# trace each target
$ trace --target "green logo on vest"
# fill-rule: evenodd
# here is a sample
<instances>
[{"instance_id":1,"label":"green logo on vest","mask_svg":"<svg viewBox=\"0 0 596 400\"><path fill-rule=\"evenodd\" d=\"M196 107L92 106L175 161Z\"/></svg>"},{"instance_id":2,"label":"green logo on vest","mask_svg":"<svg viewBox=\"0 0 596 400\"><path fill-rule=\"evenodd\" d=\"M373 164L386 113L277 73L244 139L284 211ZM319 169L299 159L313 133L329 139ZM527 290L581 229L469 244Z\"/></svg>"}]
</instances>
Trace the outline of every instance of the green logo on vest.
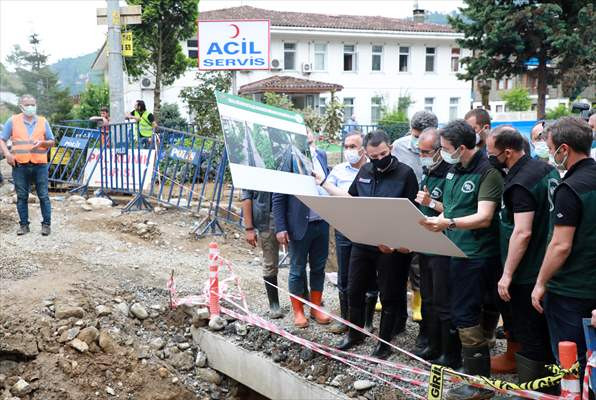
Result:
<instances>
[{"instance_id":1,"label":"green logo on vest","mask_svg":"<svg viewBox=\"0 0 596 400\"><path fill-rule=\"evenodd\" d=\"M441 189L439 187L435 187L431 193L430 195L432 199L440 199L443 193Z\"/></svg>"},{"instance_id":2,"label":"green logo on vest","mask_svg":"<svg viewBox=\"0 0 596 400\"><path fill-rule=\"evenodd\" d=\"M552 212L554 209L553 195L555 190L559 183L559 181L555 178L550 178L548 181L548 194L549 208L549 212Z\"/></svg>"},{"instance_id":3,"label":"green logo on vest","mask_svg":"<svg viewBox=\"0 0 596 400\"><path fill-rule=\"evenodd\" d=\"M472 193L475 189L475 185L473 181L469 180L467 182L466 180L462 186L462 189L461 189L463 193Z\"/></svg>"}]
</instances>

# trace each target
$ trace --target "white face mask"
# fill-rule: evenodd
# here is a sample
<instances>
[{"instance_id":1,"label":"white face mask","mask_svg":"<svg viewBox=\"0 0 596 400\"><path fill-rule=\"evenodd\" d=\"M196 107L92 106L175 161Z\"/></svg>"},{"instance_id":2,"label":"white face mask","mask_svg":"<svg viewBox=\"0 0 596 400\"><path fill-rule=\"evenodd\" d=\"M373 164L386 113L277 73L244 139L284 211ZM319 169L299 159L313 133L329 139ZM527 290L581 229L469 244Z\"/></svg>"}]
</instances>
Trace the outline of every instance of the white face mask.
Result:
<instances>
[{"instance_id":1,"label":"white face mask","mask_svg":"<svg viewBox=\"0 0 596 400\"><path fill-rule=\"evenodd\" d=\"M461 156L459 153L456 157L454 154L458 153L459 149L454 152L455 153L450 153L443 149L441 149L440 153L443 160L449 164L456 164L461 161L460 160Z\"/></svg>"},{"instance_id":2,"label":"white face mask","mask_svg":"<svg viewBox=\"0 0 596 400\"><path fill-rule=\"evenodd\" d=\"M420 157L420 161L422 166L428 168L430 168L434 163L433 157Z\"/></svg>"},{"instance_id":3,"label":"white face mask","mask_svg":"<svg viewBox=\"0 0 596 400\"><path fill-rule=\"evenodd\" d=\"M568 154L564 156L564 158L559 162L556 161L555 156L559 151L562 147L560 145L555 151L553 154L549 154L549 162L553 165L560 169L566 170L566 163L568 158Z\"/></svg>"},{"instance_id":4,"label":"white face mask","mask_svg":"<svg viewBox=\"0 0 596 400\"><path fill-rule=\"evenodd\" d=\"M356 164L360 161L362 157L359 153L359 150L354 149L344 150L344 158L351 164Z\"/></svg>"},{"instance_id":5,"label":"white face mask","mask_svg":"<svg viewBox=\"0 0 596 400\"><path fill-rule=\"evenodd\" d=\"M547 143L543 141L539 141L534 144L534 150L536 155L540 158L544 159L549 158L549 151Z\"/></svg>"},{"instance_id":6,"label":"white face mask","mask_svg":"<svg viewBox=\"0 0 596 400\"><path fill-rule=\"evenodd\" d=\"M36 105L27 105L25 106L21 106L21 110L22 110L24 115L28 117L31 117L36 115Z\"/></svg>"},{"instance_id":7,"label":"white face mask","mask_svg":"<svg viewBox=\"0 0 596 400\"><path fill-rule=\"evenodd\" d=\"M418 146L419 142L419 138L412 135L411 136L410 143L412 151L416 153L419 153L419 148Z\"/></svg>"}]
</instances>

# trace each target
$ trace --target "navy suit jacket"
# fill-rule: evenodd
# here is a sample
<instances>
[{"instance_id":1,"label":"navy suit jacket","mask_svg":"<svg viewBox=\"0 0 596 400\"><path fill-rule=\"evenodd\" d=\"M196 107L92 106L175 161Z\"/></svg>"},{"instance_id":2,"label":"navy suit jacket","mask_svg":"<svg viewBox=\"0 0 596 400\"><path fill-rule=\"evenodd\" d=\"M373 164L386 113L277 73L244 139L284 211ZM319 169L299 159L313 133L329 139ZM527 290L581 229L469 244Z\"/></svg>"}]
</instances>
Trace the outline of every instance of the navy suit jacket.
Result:
<instances>
[{"instance_id":1,"label":"navy suit jacket","mask_svg":"<svg viewBox=\"0 0 596 400\"><path fill-rule=\"evenodd\" d=\"M290 240L301 240L304 236L308 227L309 217L309 208L293 195L274 193L272 199L272 209L274 217L276 229L276 233L286 231L288 232ZM329 174L326 152L316 149L316 156L320 163L326 176ZM285 170L291 171L291 166L286 166Z\"/></svg>"}]
</instances>

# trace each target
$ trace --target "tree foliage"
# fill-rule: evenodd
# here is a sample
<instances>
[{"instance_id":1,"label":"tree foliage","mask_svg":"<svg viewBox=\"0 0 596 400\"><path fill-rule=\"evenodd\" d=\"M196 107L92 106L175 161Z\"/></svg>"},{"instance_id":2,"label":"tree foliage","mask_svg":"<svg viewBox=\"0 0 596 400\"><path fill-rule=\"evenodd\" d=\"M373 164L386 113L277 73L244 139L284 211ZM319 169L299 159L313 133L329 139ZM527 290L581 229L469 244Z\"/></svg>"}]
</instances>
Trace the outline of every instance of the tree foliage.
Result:
<instances>
[{"instance_id":1,"label":"tree foliage","mask_svg":"<svg viewBox=\"0 0 596 400\"><path fill-rule=\"evenodd\" d=\"M138 25L131 25L128 29L133 32L134 56L126 59L126 67L128 74L134 77L140 77L147 73L155 76L154 103L153 115L158 121L161 102L161 87L170 85L186 71L190 61L183 52L180 42L193 36L196 32L196 23L198 16L198 6L199 0L128 0L128 4L142 5L142 23Z\"/></svg>"},{"instance_id":2,"label":"tree foliage","mask_svg":"<svg viewBox=\"0 0 596 400\"><path fill-rule=\"evenodd\" d=\"M466 6L459 9L462 14L449 17L449 22L455 30L464 34L465 38L458 41L461 46L473 51L473 55L461 58L462 64L466 65L465 72L458 74L461 79L472 80L499 79L525 73L536 77L538 89L538 118L543 118L545 113L545 102L548 86L560 83L568 71L586 67L586 75L584 80L575 79L569 86L586 86L595 80L596 48L594 40L596 36L596 21L593 2L589 0L555 0L547 2L534 0L504 1L465 0ZM532 59L538 60L536 68L529 69L527 63Z\"/></svg>"},{"instance_id":3,"label":"tree foliage","mask_svg":"<svg viewBox=\"0 0 596 400\"><path fill-rule=\"evenodd\" d=\"M80 99L79 107L76 109L75 116L78 119L86 120L93 116L98 116L100 112L101 107L109 107L109 87L104 83L98 85L89 83L81 94Z\"/></svg>"},{"instance_id":4,"label":"tree foliage","mask_svg":"<svg viewBox=\"0 0 596 400\"><path fill-rule=\"evenodd\" d=\"M338 99L334 92L331 92L330 100L326 107L324 118L324 130L325 140L331 143L336 141L341 140L341 130L343 122L343 105Z\"/></svg>"},{"instance_id":5,"label":"tree foliage","mask_svg":"<svg viewBox=\"0 0 596 400\"><path fill-rule=\"evenodd\" d=\"M502 99L506 102L507 109L510 111L525 111L529 110L532 104L529 93L526 88L517 87L505 92L501 95Z\"/></svg>"},{"instance_id":6,"label":"tree foliage","mask_svg":"<svg viewBox=\"0 0 596 400\"><path fill-rule=\"evenodd\" d=\"M285 94L280 94L272 92L265 92L263 95L263 101L265 104L281 108L292 111L295 111L293 104L290 98Z\"/></svg>"},{"instance_id":7,"label":"tree foliage","mask_svg":"<svg viewBox=\"0 0 596 400\"><path fill-rule=\"evenodd\" d=\"M571 114L571 112L569 108L564 104L559 104L557 107L550 109L547 110L545 119L548 120L555 120L564 116L572 115Z\"/></svg>"},{"instance_id":8,"label":"tree foliage","mask_svg":"<svg viewBox=\"0 0 596 400\"><path fill-rule=\"evenodd\" d=\"M35 33L29 36L29 43L32 50L26 50L17 45L13 49L12 53L7 58L8 62L15 67L15 73L22 86L16 88L16 95L31 94L36 98L38 114L47 117L50 121L55 123L70 118L73 102L68 89L60 89L57 75L51 70L47 64L48 55L43 52L41 48L39 36Z\"/></svg>"},{"instance_id":9,"label":"tree foliage","mask_svg":"<svg viewBox=\"0 0 596 400\"><path fill-rule=\"evenodd\" d=\"M184 129L187 125L187 121L181 115L177 104L169 103L164 103L161 108L160 115L160 125L164 127L175 129Z\"/></svg>"},{"instance_id":10,"label":"tree foliage","mask_svg":"<svg viewBox=\"0 0 596 400\"><path fill-rule=\"evenodd\" d=\"M215 100L215 91L225 92L229 92L232 84L231 72L227 71L212 71L204 73L197 73L197 80L201 82L196 87L186 87L180 92L180 97L187 106L199 130L199 133L206 136L219 136L222 131L219 115Z\"/></svg>"}]
</instances>

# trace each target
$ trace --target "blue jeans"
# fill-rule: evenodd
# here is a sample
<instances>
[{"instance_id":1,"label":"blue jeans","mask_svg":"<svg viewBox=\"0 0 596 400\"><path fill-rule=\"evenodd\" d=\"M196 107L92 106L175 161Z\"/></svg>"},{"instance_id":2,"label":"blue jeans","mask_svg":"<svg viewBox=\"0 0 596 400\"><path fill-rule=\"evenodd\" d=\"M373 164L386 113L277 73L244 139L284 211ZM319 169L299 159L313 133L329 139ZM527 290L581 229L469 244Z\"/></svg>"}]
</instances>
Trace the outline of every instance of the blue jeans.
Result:
<instances>
[{"instance_id":1,"label":"blue jeans","mask_svg":"<svg viewBox=\"0 0 596 400\"><path fill-rule=\"evenodd\" d=\"M352 242L348 239L342 234L336 230L335 235L336 247L336 251L338 267L338 276L337 283L338 291L342 294L347 294L348 288L348 278L350 258L350 254L352 247Z\"/></svg>"},{"instance_id":2,"label":"blue jeans","mask_svg":"<svg viewBox=\"0 0 596 400\"><path fill-rule=\"evenodd\" d=\"M301 240L291 240L289 243L290 267L289 272L289 289L292 294L302 296L305 291L306 265L308 260L310 268L310 291L322 291L324 286L325 271L325 267L328 255L329 229L329 225L325 221L319 220L317 221L309 222L305 235Z\"/></svg>"},{"instance_id":3,"label":"blue jeans","mask_svg":"<svg viewBox=\"0 0 596 400\"><path fill-rule=\"evenodd\" d=\"M43 217L42 224L47 225L51 225L51 205L48 192L48 168L47 164L17 164L12 171L13 179L17 197L17 209L19 216L21 225L29 225L28 210L28 200L31 183L35 183L37 195L39 199L42 216Z\"/></svg>"}]
</instances>

